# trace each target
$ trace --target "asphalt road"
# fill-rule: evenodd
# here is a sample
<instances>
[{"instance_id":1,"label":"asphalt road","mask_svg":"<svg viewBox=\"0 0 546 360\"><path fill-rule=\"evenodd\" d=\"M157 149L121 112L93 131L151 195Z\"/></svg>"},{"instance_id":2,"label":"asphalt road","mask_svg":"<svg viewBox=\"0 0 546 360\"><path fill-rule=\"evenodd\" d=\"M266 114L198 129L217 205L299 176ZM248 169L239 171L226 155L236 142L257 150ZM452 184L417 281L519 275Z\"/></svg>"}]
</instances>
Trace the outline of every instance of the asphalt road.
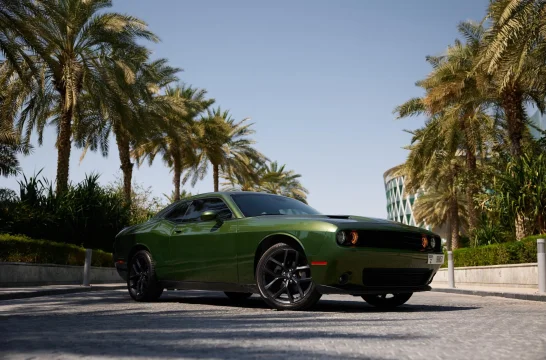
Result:
<instances>
[{"instance_id":1,"label":"asphalt road","mask_svg":"<svg viewBox=\"0 0 546 360\"><path fill-rule=\"evenodd\" d=\"M325 296L313 311L299 312L269 310L256 295L242 305L235 305L220 293L206 292L165 292L159 303L136 303L131 300L126 292L118 290L5 301L0 302L0 359L135 358L258 359L339 359L348 358L373 359L546 359L546 303L499 298L439 293L416 293L405 306L393 311L379 311L367 305L358 297Z\"/></svg>"}]
</instances>

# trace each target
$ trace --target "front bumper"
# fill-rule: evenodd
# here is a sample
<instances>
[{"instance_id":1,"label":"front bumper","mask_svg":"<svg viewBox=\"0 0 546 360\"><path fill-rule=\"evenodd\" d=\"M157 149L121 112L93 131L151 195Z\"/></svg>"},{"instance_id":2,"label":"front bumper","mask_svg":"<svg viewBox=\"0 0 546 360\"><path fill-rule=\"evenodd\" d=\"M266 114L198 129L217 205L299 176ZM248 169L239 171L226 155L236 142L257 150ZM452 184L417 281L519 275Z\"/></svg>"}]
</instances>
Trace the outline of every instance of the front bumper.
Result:
<instances>
[{"instance_id":1,"label":"front bumper","mask_svg":"<svg viewBox=\"0 0 546 360\"><path fill-rule=\"evenodd\" d=\"M320 252L310 256L311 270L311 275L316 285L318 291L324 294L336 293L345 294L373 294L427 291L431 290L429 285L442 264L428 264L428 253L405 252L388 249L364 248L345 248L335 245L331 247L323 247Z\"/></svg>"},{"instance_id":2,"label":"front bumper","mask_svg":"<svg viewBox=\"0 0 546 360\"><path fill-rule=\"evenodd\" d=\"M121 278L125 281L127 281L128 273L127 264L125 263L120 263L116 262L115 265L117 271Z\"/></svg>"}]
</instances>

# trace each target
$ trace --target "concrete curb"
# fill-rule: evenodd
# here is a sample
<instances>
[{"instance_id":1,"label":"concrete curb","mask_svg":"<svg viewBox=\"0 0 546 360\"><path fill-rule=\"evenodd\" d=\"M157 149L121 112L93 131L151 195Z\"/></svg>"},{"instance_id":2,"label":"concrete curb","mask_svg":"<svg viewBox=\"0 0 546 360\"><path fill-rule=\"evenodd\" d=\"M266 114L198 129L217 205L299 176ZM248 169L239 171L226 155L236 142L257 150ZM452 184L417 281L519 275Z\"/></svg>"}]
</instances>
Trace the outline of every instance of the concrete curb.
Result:
<instances>
[{"instance_id":1,"label":"concrete curb","mask_svg":"<svg viewBox=\"0 0 546 360\"><path fill-rule=\"evenodd\" d=\"M437 292L451 293L460 294L480 296L488 296L501 297L513 299L546 302L546 294L528 294L520 293L502 292L498 292L479 290L473 290L453 288L433 288L432 291Z\"/></svg>"},{"instance_id":2,"label":"concrete curb","mask_svg":"<svg viewBox=\"0 0 546 360\"><path fill-rule=\"evenodd\" d=\"M7 300L47 296L67 294L75 293L96 291L115 290L126 289L126 284L116 286L103 286L99 285L86 287L81 286L76 288L56 289L39 289L35 291L25 291L0 294L0 300Z\"/></svg>"}]
</instances>

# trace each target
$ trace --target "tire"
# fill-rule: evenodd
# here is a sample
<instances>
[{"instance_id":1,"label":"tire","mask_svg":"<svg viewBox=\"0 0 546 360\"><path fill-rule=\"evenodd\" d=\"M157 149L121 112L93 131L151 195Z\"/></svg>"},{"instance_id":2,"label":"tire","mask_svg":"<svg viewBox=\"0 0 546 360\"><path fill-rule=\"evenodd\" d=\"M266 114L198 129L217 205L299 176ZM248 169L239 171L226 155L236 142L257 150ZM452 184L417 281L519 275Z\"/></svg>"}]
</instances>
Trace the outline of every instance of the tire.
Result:
<instances>
[{"instance_id":1,"label":"tire","mask_svg":"<svg viewBox=\"0 0 546 360\"><path fill-rule=\"evenodd\" d=\"M252 293L232 292L224 292L224 293L229 299L233 301L238 302L245 300L251 297L252 295Z\"/></svg>"},{"instance_id":2,"label":"tire","mask_svg":"<svg viewBox=\"0 0 546 360\"><path fill-rule=\"evenodd\" d=\"M375 307L383 309L390 309L395 308L407 302L411 297L414 293L398 293L394 294L387 294L365 295L361 297L369 304ZM388 297L388 295L392 295L392 297Z\"/></svg>"},{"instance_id":3,"label":"tire","mask_svg":"<svg viewBox=\"0 0 546 360\"><path fill-rule=\"evenodd\" d=\"M144 302L156 301L162 294L164 289L163 288L158 281L155 270L155 265L149 252L145 250L141 250L136 253L133 256L130 260L128 268L127 287L130 295L135 301Z\"/></svg>"},{"instance_id":4,"label":"tire","mask_svg":"<svg viewBox=\"0 0 546 360\"><path fill-rule=\"evenodd\" d=\"M298 250L284 243L279 243L270 247L261 257L257 265L256 272L256 280L258 289L262 298L270 307L280 310L303 310L308 309L315 305L322 296L317 290L311 276L311 269L304 254ZM282 297L286 294L286 298Z\"/></svg>"}]
</instances>

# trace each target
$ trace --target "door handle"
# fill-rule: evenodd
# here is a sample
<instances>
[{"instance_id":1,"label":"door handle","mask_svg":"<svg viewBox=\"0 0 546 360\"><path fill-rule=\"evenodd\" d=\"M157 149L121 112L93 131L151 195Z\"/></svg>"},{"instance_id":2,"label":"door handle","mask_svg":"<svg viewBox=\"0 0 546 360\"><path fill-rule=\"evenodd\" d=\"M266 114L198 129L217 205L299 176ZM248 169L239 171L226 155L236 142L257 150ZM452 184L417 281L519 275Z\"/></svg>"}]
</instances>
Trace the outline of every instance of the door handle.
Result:
<instances>
[{"instance_id":1,"label":"door handle","mask_svg":"<svg viewBox=\"0 0 546 360\"><path fill-rule=\"evenodd\" d=\"M173 232L178 234L182 232L182 230L176 230Z\"/></svg>"}]
</instances>

